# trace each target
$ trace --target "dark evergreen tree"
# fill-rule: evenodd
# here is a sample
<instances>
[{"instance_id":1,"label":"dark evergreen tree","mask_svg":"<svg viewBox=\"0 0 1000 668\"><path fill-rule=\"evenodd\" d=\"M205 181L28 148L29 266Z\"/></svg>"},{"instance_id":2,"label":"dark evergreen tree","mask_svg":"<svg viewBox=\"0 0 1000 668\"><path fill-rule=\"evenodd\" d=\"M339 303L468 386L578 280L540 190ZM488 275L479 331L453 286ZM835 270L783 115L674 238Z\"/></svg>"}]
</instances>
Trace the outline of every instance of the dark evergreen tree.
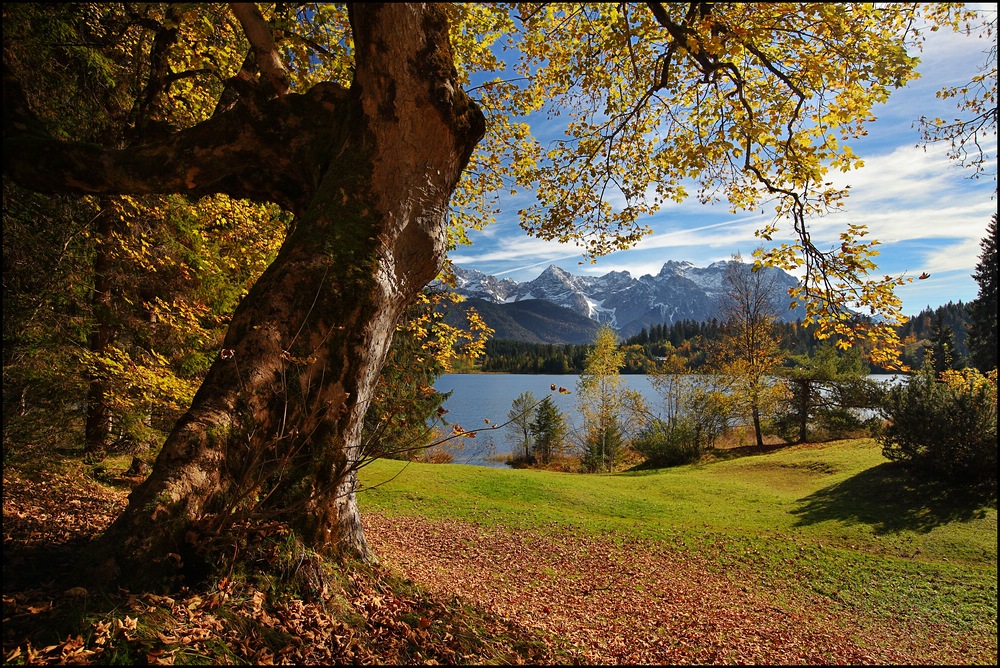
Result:
<instances>
[{"instance_id":1,"label":"dark evergreen tree","mask_svg":"<svg viewBox=\"0 0 1000 668\"><path fill-rule=\"evenodd\" d=\"M973 276L979 285L978 297L969 306L969 312L972 322L969 328L969 346L973 363L978 369L984 372L997 367L998 268L997 259L997 215L994 213L987 228L987 233L981 242L982 250L976 272Z\"/></svg>"},{"instance_id":2,"label":"dark evergreen tree","mask_svg":"<svg viewBox=\"0 0 1000 668\"><path fill-rule=\"evenodd\" d=\"M533 452L536 462L543 465L549 464L554 456L559 454L562 450L567 431L567 425L564 417L550 397L545 397L536 409L534 420L530 423L530 431L533 438Z\"/></svg>"},{"instance_id":3,"label":"dark evergreen tree","mask_svg":"<svg viewBox=\"0 0 1000 668\"><path fill-rule=\"evenodd\" d=\"M954 333L951 327L944 323L943 315L939 313L936 317L929 351L935 372L939 374L947 370L958 368L960 364L955 351L956 347Z\"/></svg>"},{"instance_id":4,"label":"dark evergreen tree","mask_svg":"<svg viewBox=\"0 0 1000 668\"><path fill-rule=\"evenodd\" d=\"M941 379L930 365L926 365L907 382L891 386L881 402L880 411L884 424L877 437L885 457L891 460L905 462L918 471L950 482L963 488L980 485L996 494L997 470L997 403L996 384L989 382L970 382L960 377Z\"/></svg>"}]
</instances>

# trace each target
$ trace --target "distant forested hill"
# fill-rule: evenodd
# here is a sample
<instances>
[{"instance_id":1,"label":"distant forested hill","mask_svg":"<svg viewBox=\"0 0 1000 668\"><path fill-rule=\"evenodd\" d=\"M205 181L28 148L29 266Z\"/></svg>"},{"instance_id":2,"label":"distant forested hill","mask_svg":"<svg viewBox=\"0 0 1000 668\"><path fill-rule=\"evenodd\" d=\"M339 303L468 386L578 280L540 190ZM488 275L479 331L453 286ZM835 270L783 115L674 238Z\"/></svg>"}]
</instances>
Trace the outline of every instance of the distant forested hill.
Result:
<instances>
[{"instance_id":1,"label":"distant forested hill","mask_svg":"<svg viewBox=\"0 0 1000 668\"><path fill-rule=\"evenodd\" d=\"M919 368L923 362L925 349L930 345L939 315L943 325L951 329L954 336L957 357L967 363L970 357L970 351L968 345L968 326L971 321L968 311L968 305L960 301L958 303L950 302L935 309L928 307L915 316L899 329L900 340L904 343L903 361L912 368Z\"/></svg>"},{"instance_id":2,"label":"distant forested hill","mask_svg":"<svg viewBox=\"0 0 1000 668\"><path fill-rule=\"evenodd\" d=\"M487 344L482 366L483 371L515 373L580 373L593 336L587 329L588 320L542 300L533 300L500 305L469 298L464 304L474 306L497 331ZM693 370L706 364L709 345L722 335L721 324L716 320L704 322L684 320L672 324L664 323L648 327L620 342L626 353L626 365L622 373L644 373L657 358L672 354L684 358ZM942 326L952 329L959 363L968 360L967 325L969 321L966 305L960 302L924 310L900 328L900 338L904 343L903 361L912 368L919 368L932 341L939 315ZM782 348L790 355L812 354L820 342L814 338L811 329L799 323L777 323ZM555 331L561 331L573 341L542 340Z\"/></svg>"},{"instance_id":3,"label":"distant forested hill","mask_svg":"<svg viewBox=\"0 0 1000 668\"><path fill-rule=\"evenodd\" d=\"M461 303L449 306L445 321L459 327L464 326L464 313L469 307L474 308L495 331L493 338L540 344L582 344L592 342L599 326L598 322L546 300L536 299L499 304L476 298L468 298Z\"/></svg>"}]
</instances>

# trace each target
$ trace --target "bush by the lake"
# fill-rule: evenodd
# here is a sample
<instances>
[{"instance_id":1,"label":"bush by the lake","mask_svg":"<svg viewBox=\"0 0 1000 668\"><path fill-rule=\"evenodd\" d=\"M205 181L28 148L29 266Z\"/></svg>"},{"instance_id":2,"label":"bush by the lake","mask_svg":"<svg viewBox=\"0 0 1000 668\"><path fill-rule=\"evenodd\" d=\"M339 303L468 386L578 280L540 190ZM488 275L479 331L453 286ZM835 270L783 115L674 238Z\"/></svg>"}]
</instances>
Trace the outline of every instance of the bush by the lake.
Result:
<instances>
[{"instance_id":1,"label":"bush by the lake","mask_svg":"<svg viewBox=\"0 0 1000 668\"><path fill-rule=\"evenodd\" d=\"M997 478L997 369L984 374L972 369L935 374L933 369L925 367L906 383L891 388L886 392L881 408L882 415L887 421L877 438L889 460L910 462L917 470L935 477L961 483L991 485L995 491Z\"/></svg>"},{"instance_id":2,"label":"bush by the lake","mask_svg":"<svg viewBox=\"0 0 1000 668\"><path fill-rule=\"evenodd\" d=\"M613 471L620 453L626 445L621 424L615 416L606 416L603 420L592 426L586 433L584 437L582 463L585 471L594 472Z\"/></svg>"},{"instance_id":3,"label":"bush by the lake","mask_svg":"<svg viewBox=\"0 0 1000 668\"><path fill-rule=\"evenodd\" d=\"M861 438L869 435L877 429L876 419L864 417L851 408L833 405L817 407L813 412L807 414L807 429L802 429L802 414L795 408L787 408L776 415L772 423L774 433L788 442L818 442L849 438ZM807 436L802 437L803 431Z\"/></svg>"},{"instance_id":4,"label":"bush by the lake","mask_svg":"<svg viewBox=\"0 0 1000 668\"><path fill-rule=\"evenodd\" d=\"M680 417L669 420L657 420L643 430L636 438L632 447L647 459L647 466L664 467L675 466L695 461L701 454L701 445L697 425L694 419L687 417Z\"/></svg>"}]
</instances>

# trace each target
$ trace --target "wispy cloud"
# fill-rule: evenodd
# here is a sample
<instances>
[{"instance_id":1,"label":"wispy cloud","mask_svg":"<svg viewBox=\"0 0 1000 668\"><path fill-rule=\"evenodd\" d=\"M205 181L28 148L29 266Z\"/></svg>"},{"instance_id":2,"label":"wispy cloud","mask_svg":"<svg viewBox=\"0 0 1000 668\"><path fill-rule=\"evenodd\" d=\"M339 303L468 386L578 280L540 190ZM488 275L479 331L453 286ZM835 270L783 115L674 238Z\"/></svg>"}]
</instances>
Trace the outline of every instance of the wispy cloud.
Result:
<instances>
[{"instance_id":1,"label":"wispy cloud","mask_svg":"<svg viewBox=\"0 0 1000 668\"><path fill-rule=\"evenodd\" d=\"M848 224L864 224L879 242L879 273L915 276L926 270L932 277L899 289L906 313L915 313L925 306L975 298L977 286L971 276L979 255L979 244L991 214L996 213L995 179L971 180L947 158L945 145L916 148L920 136L912 124L921 115L955 117L954 100L939 100L934 95L943 85L959 85L976 73L976 64L982 62L986 42L943 31L932 34L921 56L921 78L893 94L888 103L875 110L880 119L870 126L868 136L850 145L866 161L863 168L846 173L832 172L827 177L839 187L850 186L850 195L839 212L810 220L810 234L818 246L833 247ZM704 206L695 201L668 205L644 222L653 230L634 249L601 257L596 264L581 263L583 248L529 238L517 224L513 213L531 195L520 193L516 207L501 215L501 221L487 232L472 232L473 246L453 252L452 259L460 265L522 280L533 278L544 265L555 264L576 273L598 274L625 270L634 275L655 274L666 260L688 260L701 267L739 252L747 257L761 242L753 233L773 219L769 205L761 212L730 213L724 205ZM554 132L562 119L541 122L538 129ZM996 169L996 137L989 147L993 173ZM776 242L791 240L792 230L785 230Z\"/></svg>"},{"instance_id":2,"label":"wispy cloud","mask_svg":"<svg viewBox=\"0 0 1000 668\"><path fill-rule=\"evenodd\" d=\"M570 244L564 244L530 237L519 229L517 235L512 234L500 240L495 244L478 244L479 239L474 239L472 246L451 253L451 259L456 263L463 266L474 263L507 263L520 264L528 262L530 267L539 262L560 258L579 257L584 250ZM574 250L578 251L571 255L566 252ZM517 271L516 267L505 271Z\"/></svg>"}]
</instances>

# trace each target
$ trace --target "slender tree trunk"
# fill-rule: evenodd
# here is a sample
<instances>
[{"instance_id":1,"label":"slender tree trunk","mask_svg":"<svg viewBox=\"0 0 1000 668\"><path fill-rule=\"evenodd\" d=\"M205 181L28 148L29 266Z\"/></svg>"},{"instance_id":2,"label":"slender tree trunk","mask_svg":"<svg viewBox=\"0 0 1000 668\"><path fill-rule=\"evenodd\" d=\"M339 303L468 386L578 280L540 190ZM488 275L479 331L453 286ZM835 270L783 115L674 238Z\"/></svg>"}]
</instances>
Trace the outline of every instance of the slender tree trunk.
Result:
<instances>
[{"instance_id":1,"label":"slender tree trunk","mask_svg":"<svg viewBox=\"0 0 1000 668\"><path fill-rule=\"evenodd\" d=\"M810 404L810 383L807 379L798 381L800 398L799 403L799 443L804 443L807 438L807 429Z\"/></svg>"},{"instance_id":2,"label":"slender tree trunk","mask_svg":"<svg viewBox=\"0 0 1000 668\"><path fill-rule=\"evenodd\" d=\"M752 408L752 418L755 435L755 441L758 449L763 449L763 445L762 432L759 408L755 403Z\"/></svg>"},{"instance_id":3,"label":"slender tree trunk","mask_svg":"<svg viewBox=\"0 0 1000 668\"><path fill-rule=\"evenodd\" d=\"M321 137L330 150L313 196L304 202L294 228L274 261L237 309L218 357L189 409L170 434L148 479L131 493L128 506L95 547L101 573L121 584L143 584L169 576L178 563L195 559L189 544L193 533L217 530L240 517L283 514L308 544L330 556L373 559L362 531L354 489L363 421L398 318L424 285L436 276L444 258L448 203L456 183L485 127L482 115L457 86L444 15L440 7L400 5L351 7L357 56L356 79L345 99L336 99L338 125Z\"/></svg>"},{"instance_id":4,"label":"slender tree trunk","mask_svg":"<svg viewBox=\"0 0 1000 668\"><path fill-rule=\"evenodd\" d=\"M107 198L101 198L101 212L98 216L95 234L96 245L93 266L93 286L91 294L91 311L94 322L88 338L88 348L93 358L103 356L114 340L115 334L112 300L112 260L109 250L115 226L112 213L109 209ZM87 409L85 428L85 452L93 458L103 456L109 446L112 416L109 401L109 388L107 379L95 363L87 371L88 388L86 405Z\"/></svg>"}]
</instances>

